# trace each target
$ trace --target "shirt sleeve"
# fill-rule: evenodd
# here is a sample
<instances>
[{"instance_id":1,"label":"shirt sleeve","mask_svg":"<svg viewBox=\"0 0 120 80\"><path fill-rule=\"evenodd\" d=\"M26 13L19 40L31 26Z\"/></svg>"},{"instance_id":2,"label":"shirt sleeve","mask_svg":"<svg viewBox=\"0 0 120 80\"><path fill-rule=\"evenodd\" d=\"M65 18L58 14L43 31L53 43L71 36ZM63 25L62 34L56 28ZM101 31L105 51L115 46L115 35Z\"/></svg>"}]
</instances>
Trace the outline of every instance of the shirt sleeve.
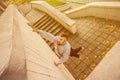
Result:
<instances>
[{"instance_id":1,"label":"shirt sleeve","mask_svg":"<svg viewBox=\"0 0 120 80\"><path fill-rule=\"evenodd\" d=\"M51 41L49 42L54 42L54 41L56 37L57 36L52 35L52 34L42 30L40 30L39 33L41 36L42 37L45 39Z\"/></svg>"},{"instance_id":2,"label":"shirt sleeve","mask_svg":"<svg viewBox=\"0 0 120 80\"><path fill-rule=\"evenodd\" d=\"M62 57L61 56L59 63L58 61L59 64L63 63L67 61L70 55L70 49L67 49L64 53Z\"/></svg>"},{"instance_id":3,"label":"shirt sleeve","mask_svg":"<svg viewBox=\"0 0 120 80\"><path fill-rule=\"evenodd\" d=\"M58 45L54 44L55 52L59 57L61 55L58 53L57 46Z\"/></svg>"}]
</instances>

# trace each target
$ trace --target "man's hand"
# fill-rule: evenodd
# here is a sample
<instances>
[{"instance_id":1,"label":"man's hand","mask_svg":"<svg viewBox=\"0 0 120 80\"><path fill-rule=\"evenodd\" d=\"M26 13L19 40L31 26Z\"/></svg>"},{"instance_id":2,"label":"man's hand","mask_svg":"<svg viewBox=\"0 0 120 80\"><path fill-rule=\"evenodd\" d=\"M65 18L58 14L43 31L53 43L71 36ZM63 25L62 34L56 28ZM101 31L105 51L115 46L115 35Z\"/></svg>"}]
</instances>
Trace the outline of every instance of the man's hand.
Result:
<instances>
[{"instance_id":1,"label":"man's hand","mask_svg":"<svg viewBox=\"0 0 120 80\"><path fill-rule=\"evenodd\" d=\"M35 32L39 33L39 29L35 28L33 28L33 32Z\"/></svg>"},{"instance_id":2,"label":"man's hand","mask_svg":"<svg viewBox=\"0 0 120 80\"><path fill-rule=\"evenodd\" d=\"M54 62L55 67L56 66L60 65L60 63L58 63Z\"/></svg>"},{"instance_id":3,"label":"man's hand","mask_svg":"<svg viewBox=\"0 0 120 80\"><path fill-rule=\"evenodd\" d=\"M63 57L58 53L54 53L60 58Z\"/></svg>"},{"instance_id":4,"label":"man's hand","mask_svg":"<svg viewBox=\"0 0 120 80\"><path fill-rule=\"evenodd\" d=\"M27 23L27 25L28 25L32 27L34 26L30 23Z\"/></svg>"}]
</instances>

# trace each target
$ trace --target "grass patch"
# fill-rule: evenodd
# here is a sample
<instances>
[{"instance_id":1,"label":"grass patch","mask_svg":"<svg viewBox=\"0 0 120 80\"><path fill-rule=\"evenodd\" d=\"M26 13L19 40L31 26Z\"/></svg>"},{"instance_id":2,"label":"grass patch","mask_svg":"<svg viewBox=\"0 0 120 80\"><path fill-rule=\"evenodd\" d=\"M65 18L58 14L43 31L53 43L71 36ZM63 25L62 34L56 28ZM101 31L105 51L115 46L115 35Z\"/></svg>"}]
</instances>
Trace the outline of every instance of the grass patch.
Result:
<instances>
[{"instance_id":1,"label":"grass patch","mask_svg":"<svg viewBox=\"0 0 120 80\"><path fill-rule=\"evenodd\" d=\"M35 1L41 1L39 0L8 0L3 3L6 5L8 5L12 2L17 5L19 5L26 2ZM42 0L48 3L49 4L54 7L59 6L65 4L65 3L59 0Z\"/></svg>"},{"instance_id":2,"label":"grass patch","mask_svg":"<svg viewBox=\"0 0 120 80\"><path fill-rule=\"evenodd\" d=\"M17 5L19 5L26 2L30 2L32 0L7 0L4 2L2 3L7 6L11 3L13 3Z\"/></svg>"},{"instance_id":3,"label":"grass patch","mask_svg":"<svg viewBox=\"0 0 120 80\"><path fill-rule=\"evenodd\" d=\"M46 1L46 2L54 7L59 6L65 4L65 3L59 0L44 0L42 1Z\"/></svg>"}]
</instances>

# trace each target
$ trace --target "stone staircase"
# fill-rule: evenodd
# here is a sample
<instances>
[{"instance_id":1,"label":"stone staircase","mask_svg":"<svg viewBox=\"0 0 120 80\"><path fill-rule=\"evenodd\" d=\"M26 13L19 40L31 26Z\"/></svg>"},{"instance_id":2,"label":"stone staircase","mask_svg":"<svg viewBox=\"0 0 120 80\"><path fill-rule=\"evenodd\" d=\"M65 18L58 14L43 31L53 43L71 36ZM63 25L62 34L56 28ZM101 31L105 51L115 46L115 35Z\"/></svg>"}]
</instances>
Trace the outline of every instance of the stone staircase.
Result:
<instances>
[{"instance_id":1,"label":"stone staircase","mask_svg":"<svg viewBox=\"0 0 120 80\"><path fill-rule=\"evenodd\" d=\"M42 16L38 21L33 24L35 28L42 30L43 30L50 33L54 35L60 35L64 33L69 36L71 33L67 30L59 23L51 17L48 15L46 14ZM46 40L49 46L53 49L53 44L50 42Z\"/></svg>"},{"instance_id":2,"label":"stone staircase","mask_svg":"<svg viewBox=\"0 0 120 80\"><path fill-rule=\"evenodd\" d=\"M53 18L46 13L41 11L37 9L33 9L31 8L30 10L31 5L29 4L25 4L25 7L24 5L20 6L20 9L18 6L19 11L31 22L34 26L35 27L42 30L52 33L54 35L59 35L65 33L68 35L72 34L65 28L64 27L63 25L62 25ZM26 9L24 8L28 7L29 11Z\"/></svg>"},{"instance_id":3,"label":"stone staircase","mask_svg":"<svg viewBox=\"0 0 120 80\"><path fill-rule=\"evenodd\" d=\"M55 20L48 15L46 13L45 15L38 20L38 21L33 24L34 26L35 27L42 30L52 33L54 35L60 35L61 33L65 33L67 31L68 36L69 34L69 32L65 29L64 28L64 27Z\"/></svg>"},{"instance_id":4,"label":"stone staircase","mask_svg":"<svg viewBox=\"0 0 120 80\"><path fill-rule=\"evenodd\" d=\"M36 9L32 9L30 12L25 15L23 14L27 12L22 12L23 15L32 23L34 27L38 29L43 30L50 33L54 35L60 35L64 33L68 36L71 34L65 27L64 29L64 26L57 22L57 21L47 14L43 12ZM46 40L46 41L51 48L53 49L54 48L53 43L50 42Z\"/></svg>"}]
</instances>

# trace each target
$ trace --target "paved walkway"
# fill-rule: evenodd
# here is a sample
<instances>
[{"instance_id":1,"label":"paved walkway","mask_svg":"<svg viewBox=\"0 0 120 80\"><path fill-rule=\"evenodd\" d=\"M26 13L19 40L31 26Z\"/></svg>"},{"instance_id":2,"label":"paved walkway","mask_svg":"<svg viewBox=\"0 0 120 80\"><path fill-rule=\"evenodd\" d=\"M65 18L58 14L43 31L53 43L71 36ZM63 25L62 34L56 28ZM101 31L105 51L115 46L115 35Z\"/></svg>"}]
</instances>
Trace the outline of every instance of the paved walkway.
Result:
<instances>
[{"instance_id":1,"label":"paved walkway","mask_svg":"<svg viewBox=\"0 0 120 80\"><path fill-rule=\"evenodd\" d=\"M78 30L76 34L69 36L68 41L69 39L69 41L73 47L83 46L85 49L79 53L81 58L79 59L72 57L65 63L66 66L76 79L76 80L80 78L82 80L84 80L96 66L106 54L117 41L120 40L120 22L108 20L92 17L84 17L86 18L81 18L77 20L75 21L77 21L76 26L77 24L77 30Z\"/></svg>"}]
</instances>

